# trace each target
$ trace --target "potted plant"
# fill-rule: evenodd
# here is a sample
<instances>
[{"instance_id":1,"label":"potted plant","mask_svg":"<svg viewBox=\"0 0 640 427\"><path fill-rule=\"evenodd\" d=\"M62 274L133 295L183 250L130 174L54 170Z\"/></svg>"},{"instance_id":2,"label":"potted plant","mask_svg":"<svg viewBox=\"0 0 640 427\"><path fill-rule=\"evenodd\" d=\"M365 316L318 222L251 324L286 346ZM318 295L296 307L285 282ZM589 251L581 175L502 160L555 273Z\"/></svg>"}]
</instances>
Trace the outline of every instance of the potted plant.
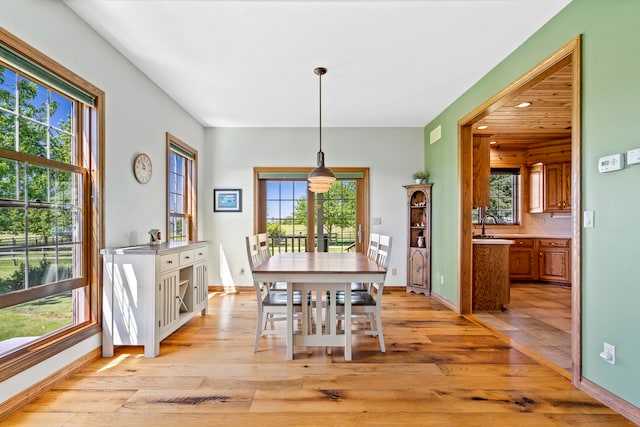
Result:
<instances>
[{"instance_id":1,"label":"potted plant","mask_svg":"<svg viewBox=\"0 0 640 427\"><path fill-rule=\"evenodd\" d=\"M424 171L418 171L413 174L414 181L415 179L416 184L426 183L429 177L428 173Z\"/></svg>"}]
</instances>

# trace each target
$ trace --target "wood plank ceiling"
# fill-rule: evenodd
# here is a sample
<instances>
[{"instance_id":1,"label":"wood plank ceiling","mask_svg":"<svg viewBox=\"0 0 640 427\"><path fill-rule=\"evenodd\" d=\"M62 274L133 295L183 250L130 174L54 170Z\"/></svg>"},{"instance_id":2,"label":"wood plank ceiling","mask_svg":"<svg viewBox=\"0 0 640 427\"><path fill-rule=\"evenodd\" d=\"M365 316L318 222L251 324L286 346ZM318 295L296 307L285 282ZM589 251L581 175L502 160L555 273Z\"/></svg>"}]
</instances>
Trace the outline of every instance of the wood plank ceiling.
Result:
<instances>
[{"instance_id":1,"label":"wood plank ceiling","mask_svg":"<svg viewBox=\"0 0 640 427\"><path fill-rule=\"evenodd\" d=\"M474 125L474 134L492 135L491 140L496 142L498 146L506 146L510 148L527 147L536 143L571 139L572 97L572 65L568 64L516 96L508 102L494 110ZM531 102L531 106L524 108L515 107L522 102ZM481 130L476 128L485 124L488 128Z\"/></svg>"}]
</instances>

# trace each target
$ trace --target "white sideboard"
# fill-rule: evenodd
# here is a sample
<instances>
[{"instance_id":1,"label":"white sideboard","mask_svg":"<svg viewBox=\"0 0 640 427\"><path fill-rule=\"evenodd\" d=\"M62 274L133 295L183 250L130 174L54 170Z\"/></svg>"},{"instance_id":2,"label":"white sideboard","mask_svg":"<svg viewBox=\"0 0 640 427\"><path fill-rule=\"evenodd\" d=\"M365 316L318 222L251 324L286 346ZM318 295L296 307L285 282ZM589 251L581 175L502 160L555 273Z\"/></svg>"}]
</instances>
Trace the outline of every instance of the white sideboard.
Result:
<instances>
[{"instance_id":1,"label":"white sideboard","mask_svg":"<svg viewBox=\"0 0 640 427\"><path fill-rule=\"evenodd\" d=\"M145 245L117 248L107 248L100 250L103 257L103 330L102 351L103 357L113 357L115 345L144 345L144 357L156 357L159 353L161 341L189 320L199 312L203 315L207 315L208 299L207 268L208 242L173 242L156 245Z\"/></svg>"}]
</instances>

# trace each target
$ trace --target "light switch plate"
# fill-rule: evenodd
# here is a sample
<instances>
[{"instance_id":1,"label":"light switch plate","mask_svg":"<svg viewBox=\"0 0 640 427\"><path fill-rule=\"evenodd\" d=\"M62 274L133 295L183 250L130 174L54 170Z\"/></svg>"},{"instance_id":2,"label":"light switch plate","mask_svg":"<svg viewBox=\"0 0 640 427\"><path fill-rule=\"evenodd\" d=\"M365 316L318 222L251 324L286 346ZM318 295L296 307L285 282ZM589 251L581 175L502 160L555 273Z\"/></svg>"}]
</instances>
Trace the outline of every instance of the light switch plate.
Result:
<instances>
[{"instance_id":1,"label":"light switch plate","mask_svg":"<svg viewBox=\"0 0 640 427\"><path fill-rule=\"evenodd\" d=\"M586 228L594 228L594 211L584 211L583 218L583 227Z\"/></svg>"},{"instance_id":2,"label":"light switch plate","mask_svg":"<svg viewBox=\"0 0 640 427\"><path fill-rule=\"evenodd\" d=\"M638 149L629 150L627 153L627 163L628 165L640 163L640 148L636 148Z\"/></svg>"}]
</instances>

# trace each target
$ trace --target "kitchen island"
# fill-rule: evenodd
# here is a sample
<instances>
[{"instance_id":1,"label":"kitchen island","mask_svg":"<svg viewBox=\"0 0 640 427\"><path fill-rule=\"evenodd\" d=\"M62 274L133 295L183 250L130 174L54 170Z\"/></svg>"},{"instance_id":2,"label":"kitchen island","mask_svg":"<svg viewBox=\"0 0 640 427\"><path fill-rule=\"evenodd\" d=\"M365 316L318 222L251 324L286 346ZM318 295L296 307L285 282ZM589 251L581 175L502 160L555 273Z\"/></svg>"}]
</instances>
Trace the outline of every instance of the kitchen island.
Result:
<instances>
[{"instance_id":1,"label":"kitchen island","mask_svg":"<svg viewBox=\"0 0 640 427\"><path fill-rule=\"evenodd\" d=\"M473 257L472 308L475 311L483 310L488 311L502 310L504 305L509 302L510 296L509 250L514 241L506 239L492 238L483 238L481 239L473 239Z\"/></svg>"}]
</instances>

